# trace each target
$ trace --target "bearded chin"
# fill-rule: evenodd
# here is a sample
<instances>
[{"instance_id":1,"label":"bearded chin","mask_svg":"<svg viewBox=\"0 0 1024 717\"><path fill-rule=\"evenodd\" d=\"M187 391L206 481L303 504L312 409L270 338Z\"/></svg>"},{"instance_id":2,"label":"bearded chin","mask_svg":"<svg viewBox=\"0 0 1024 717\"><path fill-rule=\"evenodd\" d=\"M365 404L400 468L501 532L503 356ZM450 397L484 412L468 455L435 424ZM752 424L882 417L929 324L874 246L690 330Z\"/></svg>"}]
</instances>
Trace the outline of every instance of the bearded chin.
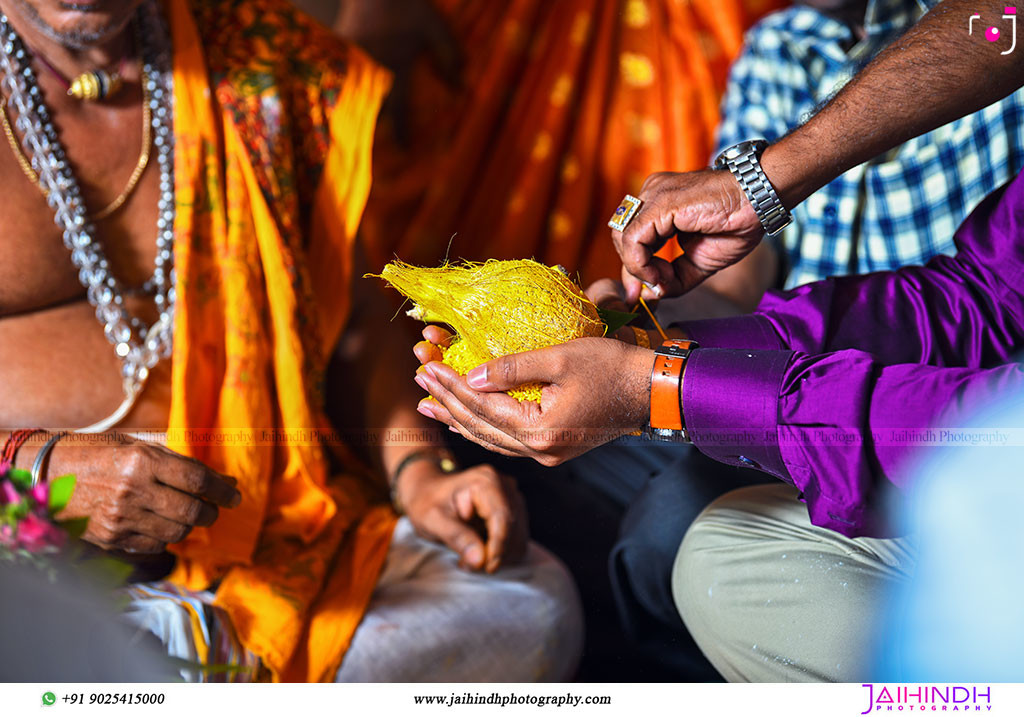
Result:
<instances>
[{"instance_id":1,"label":"bearded chin","mask_svg":"<svg viewBox=\"0 0 1024 717\"><path fill-rule=\"evenodd\" d=\"M26 19L39 31L49 39L67 48L75 50L84 50L95 46L116 35L128 21L127 17L124 22L111 24L110 26L98 29L73 28L62 30L53 27L42 18L36 8L25 0L14 0L22 11ZM78 7L72 2L68 2L66 7L84 12L92 10L91 6Z\"/></svg>"}]
</instances>

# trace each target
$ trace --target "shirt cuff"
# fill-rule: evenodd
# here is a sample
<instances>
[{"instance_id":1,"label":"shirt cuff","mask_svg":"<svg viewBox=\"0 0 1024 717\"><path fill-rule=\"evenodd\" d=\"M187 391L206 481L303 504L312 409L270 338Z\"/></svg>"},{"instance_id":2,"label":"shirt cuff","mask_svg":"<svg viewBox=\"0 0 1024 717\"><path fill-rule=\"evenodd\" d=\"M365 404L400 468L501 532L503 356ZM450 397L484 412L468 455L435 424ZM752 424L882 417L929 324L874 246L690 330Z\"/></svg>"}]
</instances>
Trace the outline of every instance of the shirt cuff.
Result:
<instances>
[{"instance_id":1,"label":"shirt cuff","mask_svg":"<svg viewBox=\"0 0 1024 717\"><path fill-rule=\"evenodd\" d=\"M771 323L765 317L753 314L719 319L710 319L679 323L674 326L684 331L688 337L703 347L738 349L781 350L786 348Z\"/></svg>"},{"instance_id":2,"label":"shirt cuff","mask_svg":"<svg viewBox=\"0 0 1024 717\"><path fill-rule=\"evenodd\" d=\"M779 448L778 431L779 395L785 371L793 355L792 351L701 348L690 353L685 370L683 384L683 410L686 429L697 448L713 459L733 466L760 469L792 483Z\"/></svg>"}]
</instances>

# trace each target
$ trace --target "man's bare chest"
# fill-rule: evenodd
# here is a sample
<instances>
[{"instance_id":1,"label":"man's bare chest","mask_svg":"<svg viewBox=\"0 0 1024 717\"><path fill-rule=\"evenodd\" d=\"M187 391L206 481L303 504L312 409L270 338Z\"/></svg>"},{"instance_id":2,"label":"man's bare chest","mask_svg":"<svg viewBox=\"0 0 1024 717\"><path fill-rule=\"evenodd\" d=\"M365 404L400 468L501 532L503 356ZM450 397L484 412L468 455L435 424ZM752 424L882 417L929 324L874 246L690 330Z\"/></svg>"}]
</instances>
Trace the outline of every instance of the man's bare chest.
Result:
<instances>
[{"instance_id":1,"label":"man's bare chest","mask_svg":"<svg viewBox=\"0 0 1024 717\"><path fill-rule=\"evenodd\" d=\"M54 223L54 215L41 192L23 172L7 140L0 140L0 185L4 197L0 204L0 316L22 313L84 297L85 293L62 237L62 230ZM152 274L156 253L159 171L152 160L121 208L109 217L95 223L95 239L102 246L115 276L127 286L140 286ZM119 162L105 161L101 171L80 172L91 178L81 182L88 207L102 207L123 191L138 157L112 146L111 153L121 155ZM68 152L76 169L93 152L82 152L79 163L74 160L75 150L69 145Z\"/></svg>"}]
</instances>

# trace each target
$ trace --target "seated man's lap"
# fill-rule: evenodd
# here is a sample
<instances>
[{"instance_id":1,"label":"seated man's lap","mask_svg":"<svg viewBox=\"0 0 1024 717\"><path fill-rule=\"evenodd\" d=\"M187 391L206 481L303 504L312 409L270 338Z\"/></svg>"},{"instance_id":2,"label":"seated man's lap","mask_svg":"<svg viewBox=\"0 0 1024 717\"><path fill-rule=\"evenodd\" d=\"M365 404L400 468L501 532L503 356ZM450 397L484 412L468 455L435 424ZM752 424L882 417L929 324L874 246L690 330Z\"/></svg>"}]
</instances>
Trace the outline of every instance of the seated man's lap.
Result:
<instances>
[{"instance_id":1,"label":"seated man's lap","mask_svg":"<svg viewBox=\"0 0 1024 717\"><path fill-rule=\"evenodd\" d=\"M627 622L627 628L638 640L662 630L683 628L672 596L671 575L679 545L693 521L713 500L736 488L766 483L774 479L759 471L733 468L708 458L690 445L667 446L648 445L622 446L612 463L621 473L632 473L635 491L625 509L619 529L619 536L610 556L610 569L620 611Z\"/></svg>"},{"instance_id":2,"label":"seated man's lap","mask_svg":"<svg viewBox=\"0 0 1024 717\"><path fill-rule=\"evenodd\" d=\"M406 518L398 521L386 562L367 611L354 637L337 676L338 681L523 681L572 679L582 648L582 618L575 586L563 565L534 543L522 563L504 567L491 576L459 569L457 556L445 547L420 539ZM212 606L213 592L187 592L164 583L134 585L127 617L132 624L156 634L172 655L195 663L209 650L209 663L255 665L259 660L239 645L224 614Z\"/></svg>"},{"instance_id":3,"label":"seated man's lap","mask_svg":"<svg viewBox=\"0 0 1024 717\"><path fill-rule=\"evenodd\" d=\"M809 523L806 506L797 500L797 491L788 485L777 484L739 489L715 501L696 520L680 546L673 575L673 592L684 622L708 659L729 681L863 681L869 677L874 635L887 596L893 586L907 579L916 554L910 539L849 538Z\"/></svg>"},{"instance_id":4,"label":"seated man's lap","mask_svg":"<svg viewBox=\"0 0 1024 717\"><path fill-rule=\"evenodd\" d=\"M624 440L601 446L552 470L525 459L504 459L460 442L455 447L469 461L489 460L505 472L516 476L529 508L532 536L567 563L581 588L587 620L587 652L584 661L586 679L655 680L714 680L720 678L688 636L672 600L671 573L678 547L689 525L712 500L734 488L773 481L772 477L757 471L730 467L706 457L691 445Z\"/></svg>"},{"instance_id":5,"label":"seated man's lap","mask_svg":"<svg viewBox=\"0 0 1024 717\"><path fill-rule=\"evenodd\" d=\"M504 566L493 575L466 572L458 567L458 556L449 550L418 537L407 519L398 522L387 560L367 612L354 637L338 676L338 681L467 681L563 681L573 678L582 647L582 618L575 586L563 565L537 544L531 544L522 563Z\"/></svg>"}]
</instances>

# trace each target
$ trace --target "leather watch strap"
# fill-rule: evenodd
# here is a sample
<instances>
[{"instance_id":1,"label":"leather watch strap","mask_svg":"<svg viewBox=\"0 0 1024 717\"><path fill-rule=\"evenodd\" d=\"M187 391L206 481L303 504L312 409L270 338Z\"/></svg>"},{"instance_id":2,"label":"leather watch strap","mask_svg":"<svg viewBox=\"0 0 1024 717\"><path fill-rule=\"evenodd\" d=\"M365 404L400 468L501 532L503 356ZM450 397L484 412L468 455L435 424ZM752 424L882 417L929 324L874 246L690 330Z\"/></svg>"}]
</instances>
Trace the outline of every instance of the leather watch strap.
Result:
<instances>
[{"instance_id":1,"label":"leather watch strap","mask_svg":"<svg viewBox=\"0 0 1024 717\"><path fill-rule=\"evenodd\" d=\"M662 344L657 351L651 377L650 424L652 431L683 431L685 426L680 393L680 387L682 376L690 351L698 346L696 342L684 339L669 339Z\"/></svg>"}]
</instances>

